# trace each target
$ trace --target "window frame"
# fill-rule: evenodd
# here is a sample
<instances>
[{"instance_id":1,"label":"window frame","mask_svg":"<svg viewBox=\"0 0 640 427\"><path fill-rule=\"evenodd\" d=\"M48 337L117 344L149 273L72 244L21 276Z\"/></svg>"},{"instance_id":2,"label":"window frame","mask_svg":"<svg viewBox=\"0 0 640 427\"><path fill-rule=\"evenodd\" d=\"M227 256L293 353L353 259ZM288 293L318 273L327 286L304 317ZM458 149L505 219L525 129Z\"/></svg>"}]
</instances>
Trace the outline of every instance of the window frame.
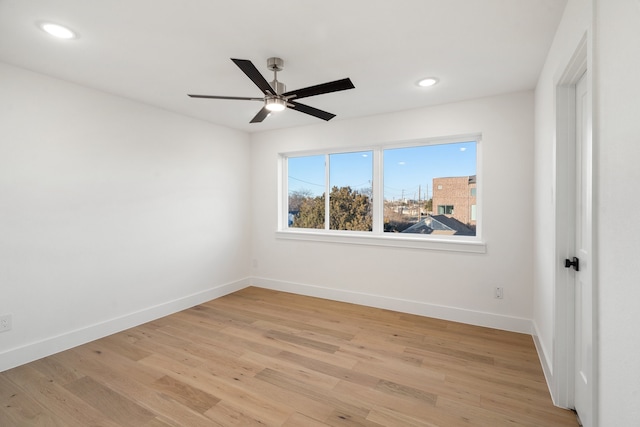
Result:
<instances>
[{"instance_id":1,"label":"window frame","mask_svg":"<svg viewBox=\"0 0 640 427\"><path fill-rule=\"evenodd\" d=\"M427 138L374 145L353 146L328 149L280 152L278 156L278 222L275 236L280 239L298 240L361 245L394 247L475 253L486 253L486 244L482 237L482 134L476 133L449 137ZM407 148L419 146L459 143L472 141L476 143L476 209L476 236L453 236L395 233L384 232L384 184L383 151L389 149ZM330 172L329 155L356 152L371 151L373 155L372 199L373 207L372 212L373 218L372 231L330 230L328 225L329 176ZM288 158L293 157L315 156L313 155L325 155L325 229L292 228L288 223Z\"/></svg>"}]
</instances>

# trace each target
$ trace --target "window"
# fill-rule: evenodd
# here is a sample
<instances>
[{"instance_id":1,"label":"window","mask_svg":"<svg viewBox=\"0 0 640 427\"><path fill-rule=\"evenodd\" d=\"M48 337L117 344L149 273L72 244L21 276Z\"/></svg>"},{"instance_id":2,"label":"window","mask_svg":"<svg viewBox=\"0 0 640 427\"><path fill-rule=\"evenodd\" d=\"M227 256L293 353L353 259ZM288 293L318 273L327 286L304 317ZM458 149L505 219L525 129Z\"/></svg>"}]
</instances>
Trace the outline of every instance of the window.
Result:
<instances>
[{"instance_id":1,"label":"window","mask_svg":"<svg viewBox=\"0 0 640 427\"><path fill-rule=\"evenodd\" d=\"M444 215L442 214L448 215L452 215L453 213L454 206L452 205L438 205L438 215Z\"/></svg>"},{"instance_id":2,"label":"window","mask_svg":"<svg viewBox=\"0 0 640 427\"><path fill-rule=\"evenodd\" d=\"M340 152L324 152L301 155L295 153L282 155L283 170L286 174L283 181L288 196L283 203L283 212L280 230L325 232L330 236L350 236L363 235L399 238L441 236L477 237L478 200L476 193L478 184L477 155L479 137L452 140L413 142L402 146L398 145Z\"/></svg>"}]
</instances>

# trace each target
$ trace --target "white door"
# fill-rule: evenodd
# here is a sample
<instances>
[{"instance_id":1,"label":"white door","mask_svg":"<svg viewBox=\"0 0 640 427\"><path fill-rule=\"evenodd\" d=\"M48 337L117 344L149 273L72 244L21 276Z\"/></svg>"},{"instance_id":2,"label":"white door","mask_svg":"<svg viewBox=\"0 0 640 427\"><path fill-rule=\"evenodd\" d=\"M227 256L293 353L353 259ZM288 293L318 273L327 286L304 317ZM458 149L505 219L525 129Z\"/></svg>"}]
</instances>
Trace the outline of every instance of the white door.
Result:
<instances>
[{"instance_id":1,"label":"white door","mask_svg":"<svg viewBox=\"0 0 640 427\"><path fill-rule=\"evenodd\" d=\"M575 289L575 368L574 372L575 386L575 408L584 427L593 427L593 413L592 409L594 384L593 359L593 338L592 317L593 313L591 252L592 238L592 180L591 119L590 108L585 75L583 75L576 86L576 137L575 222L575 256L578 260L578 265L571 265L574 271Z\"/></svg>"}]
</instances>

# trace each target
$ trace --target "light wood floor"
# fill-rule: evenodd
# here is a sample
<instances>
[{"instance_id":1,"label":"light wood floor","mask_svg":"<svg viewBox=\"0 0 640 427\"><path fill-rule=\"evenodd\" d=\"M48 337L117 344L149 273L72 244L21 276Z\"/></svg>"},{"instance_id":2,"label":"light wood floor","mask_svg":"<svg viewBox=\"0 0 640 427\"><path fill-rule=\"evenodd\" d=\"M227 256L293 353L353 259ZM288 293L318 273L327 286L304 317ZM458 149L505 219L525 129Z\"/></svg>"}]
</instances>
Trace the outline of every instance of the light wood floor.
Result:
<instances>
[{"instance_id":1,"label":"light wood floor","mask_svg":"<svg viewBox=\"0 0 640 427\"><path fill-rule=\"evenodd\" d=\"M0 426L136 426L342 426L532 426L577 426L574 414L552 405L531 336L249 287L234 294L70 350L0 373Z\"/></svg>"}]
</instances>

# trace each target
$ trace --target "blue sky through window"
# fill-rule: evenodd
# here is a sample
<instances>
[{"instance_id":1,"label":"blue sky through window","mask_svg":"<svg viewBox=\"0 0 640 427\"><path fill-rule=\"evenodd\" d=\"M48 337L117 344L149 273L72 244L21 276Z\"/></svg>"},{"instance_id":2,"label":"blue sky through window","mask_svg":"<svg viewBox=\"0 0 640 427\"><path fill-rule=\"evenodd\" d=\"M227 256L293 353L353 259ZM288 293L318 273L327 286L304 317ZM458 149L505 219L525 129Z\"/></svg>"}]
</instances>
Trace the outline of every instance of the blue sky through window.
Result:
<instances>
[{"instance_id":1,"label":"blue sky through window","mask_svg":"<svg viewBox=\"0 0 640 427\"><path fill-rule=\"evenodd\" d=\"M467 142L387 149L383 151L384 171L384 200L398 200L403 196L409 199L429 199L432 195L432 178L476 175L476 142ZM363 190L371 186L373 163L373 153L369 151L331 154L331 186L350 186L355 190ZM289 192L302 191L306 190L316 197L324 192L325 175L324 166L325 155L315 155L300 157L288 157Z\"/></svg>"},{"instance_id":2,"label":"blue sky through window","mask_svg":"<svg viewBox=\"0 0 640 427\"><path fill-rule=\"evenodd\" d=\"M314 196L319 196L325 191L325 172L324 168L325 162L325 155L313 155L315 156L293 157L288 157L288 189L290 193L293 192L308 191Z\"/></svg>"},{"instance_id":3,"label":"blue sky through window","mask_svg":"<svg viewBox=\"0 0 640 427\"><path fill-rule=\"evenodd\" d=\"M400 200L403 196L408 199L423 200L431 198L433 193L432 188L433 178L476 175L476 142L464 142L460 143L443 144L401 148L384 150L384 200Z\"/></svg>"},{"instance_id":4,"label":"blue sky through window","mask_svg":"<svg viewBox=\"0 0 640 427\"><path fill-rule=\"evenodd\" d=\"M373 177L373 151L365 151L363 152L343 153L330 155L330 188L350 186L352 190L361 191L371 188Z\"/></svg>"}]
</instances>

